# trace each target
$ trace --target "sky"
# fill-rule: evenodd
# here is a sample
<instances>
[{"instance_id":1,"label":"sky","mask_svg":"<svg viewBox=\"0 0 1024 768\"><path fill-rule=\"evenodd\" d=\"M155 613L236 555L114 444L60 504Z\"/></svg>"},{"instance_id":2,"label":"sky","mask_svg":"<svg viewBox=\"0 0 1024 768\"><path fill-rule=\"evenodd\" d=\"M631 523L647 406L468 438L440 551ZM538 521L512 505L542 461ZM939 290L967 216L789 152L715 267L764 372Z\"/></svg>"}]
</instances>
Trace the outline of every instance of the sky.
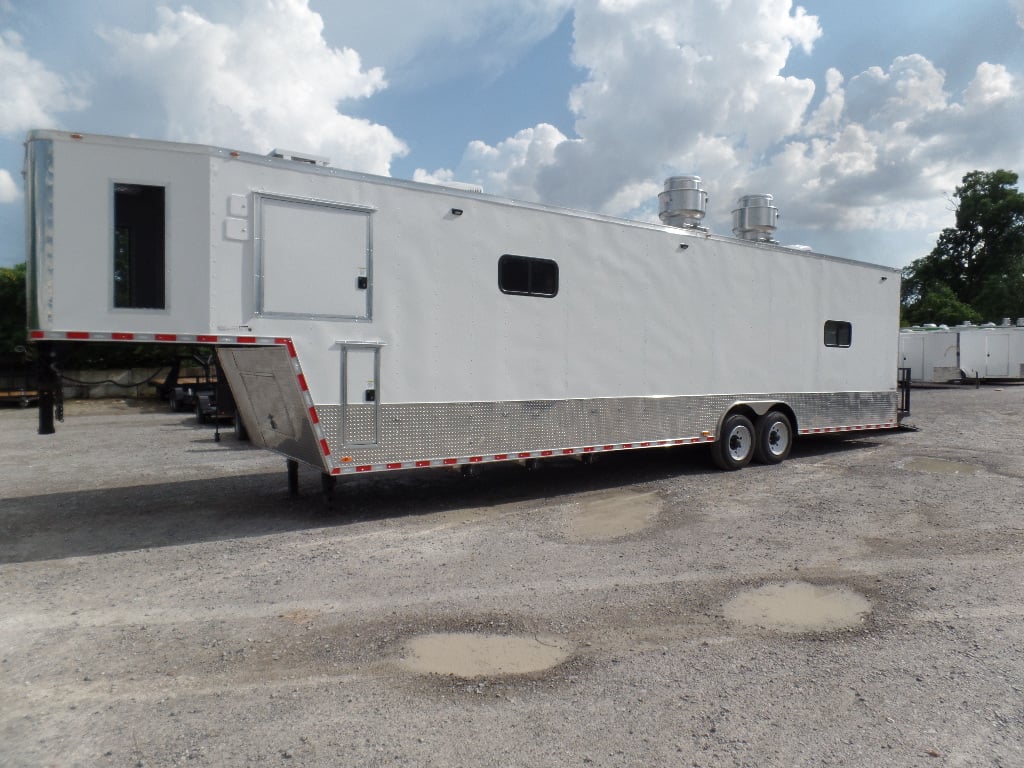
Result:
<instances>
[{"instance_id":1,"label":"sky","mask_svg":"<svg viewBox=\"0 0 1024 768\"><path fill-rule=\"evenodd\" d=\"M487 193L656 222L658 194L668 176L698 173L710 195L706 223L715 233L730 234L736 199L745 194L772 194L781 214L776 239L831 254L900 268L930 252L941 229L954 224L952 194L966 172L1003 168L1024 173L1024 0L857 0L489 0L376 0L194 0L190 3L129 0L0 0L0 267L24 261L23 141L27 130L45 128L201 143L263 153L280 147L329 157L333 166L428 182L459 181L480 184Z\"/></svg>"}]
</instances>

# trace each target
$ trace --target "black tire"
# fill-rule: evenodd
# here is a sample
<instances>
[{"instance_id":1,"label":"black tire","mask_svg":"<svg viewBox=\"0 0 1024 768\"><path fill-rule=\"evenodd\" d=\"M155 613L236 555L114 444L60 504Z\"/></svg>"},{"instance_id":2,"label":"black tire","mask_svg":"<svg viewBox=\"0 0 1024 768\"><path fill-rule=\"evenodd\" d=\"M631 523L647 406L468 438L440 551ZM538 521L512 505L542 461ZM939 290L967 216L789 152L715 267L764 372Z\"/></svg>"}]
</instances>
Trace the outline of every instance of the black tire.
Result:
<instances>
[{"instance_id":1,"label":"black tire","mask_svg":"<svg viewBox=\"0 0 1024 768\"><path fill-rule=\"evenodd\" d=\"M196 422L199 425L203 425L207 422L207 418L203 410L203 406L200 400L197 400L195 408L195 412Z\"/></svg>"},{"instance_id":2,"label":"black tire","mask_svg":"<svg viewBox=\"0 0 1024 768\"><path fill-rule=\"evenodd\" d=\"M749 464L754 455L756 439L756 433L753 423L745 415L735 413L726 417L717 441L712 446L712 457L716 465L722 470L731 471L738 470Z\"/></svg>"},{"instance_id":3,"label":"black tire","mask_svg":"<svg viewBox=\"0 0 1024 768\"><path fill-rule=\"evenodd\" d=\"M250 441L249 434L241 418L240 414L236 412L233 418L234 431L237 441Z\"/></svg>"},{"instance_id":4,"label":"black tire","mask_svg":"<svg viewBox=\"0 0 1024 768\"><path fill-rule=\"evenodd\" d=\"M757 421L757 433L755 447L755 458L758 462L766 464L779 464L789 456L793 442L793 429L789 418L783 413L779 411L771 411Z\"/></svg>"},{"instance_id":5,"label":"black tire","mask_svg":"<svg viewBox=\"0 0 1024 768\"><path fill-rule=\"evenodd\" d=\"M169 405L171 411L176 413L182 411L182 402L177 396L175 392L171 392L168 397Z\"/></svg>"}]
</instances>

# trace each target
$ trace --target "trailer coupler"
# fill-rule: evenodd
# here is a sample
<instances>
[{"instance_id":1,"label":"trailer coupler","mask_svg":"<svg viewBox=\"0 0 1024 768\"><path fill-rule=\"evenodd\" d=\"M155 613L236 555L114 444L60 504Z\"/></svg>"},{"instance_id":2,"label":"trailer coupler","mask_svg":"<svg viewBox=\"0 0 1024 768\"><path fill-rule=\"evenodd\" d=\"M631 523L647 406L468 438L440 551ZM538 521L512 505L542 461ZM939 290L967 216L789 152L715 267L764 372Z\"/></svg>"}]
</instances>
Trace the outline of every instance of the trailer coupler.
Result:
<instances>
[{"instance_id":1,"label":"trailer coupler","mask_svg":"<svg viewBox=\"0 0 1024 768\"><path fill-rule=\"evenodd\" d=\"M38 406L38 435L55 434L54 418L60 422L64 421L62 380L57 351L53 344L41 341L38 345L37 376Z\"/></svg>"}]
</instances>

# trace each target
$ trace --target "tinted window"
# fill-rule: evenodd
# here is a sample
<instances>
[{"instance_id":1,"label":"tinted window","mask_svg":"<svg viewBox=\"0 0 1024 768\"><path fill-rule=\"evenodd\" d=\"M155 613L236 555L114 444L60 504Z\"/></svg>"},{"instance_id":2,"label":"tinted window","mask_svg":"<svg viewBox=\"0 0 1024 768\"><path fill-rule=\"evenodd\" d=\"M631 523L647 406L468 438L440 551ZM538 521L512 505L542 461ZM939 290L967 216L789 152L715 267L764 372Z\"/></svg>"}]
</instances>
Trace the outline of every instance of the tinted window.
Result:
<instances>
[{"instance_id":1,"label":"tinted window","mask_svg":"<svg viewBox=\"0 0 1024 768\"><path fill-rule=\"evenodd\" d=\"M559 283L559 273L557 263L551 260L505 254L498 261L498 281L500 290L507 294L553 297L558 293Z\"/></svg>"},{"instance_id":2,"label":"tinted window","mask_svg":"<svg viewBox=\"0 0 1024 768\"><path fill-rule=\"evenodd\" d=\"M148 308L163 309L165 305L164 273L165 269L165 191L163 187L126 184L117 184L114 190L114 239L113 272L114 306L121 308Z\"/></svg>"},{"instance_id":3,"label":"tinted window","mask_svg":"<svg viewBox=\"0 0 1024 768\"><path fill-rule=\"evenodd\" d=\"M828 347L850 347L852 343L852 323L841 321L826 321L824 328L824 344Z\"/></svg>"}]
</instances>

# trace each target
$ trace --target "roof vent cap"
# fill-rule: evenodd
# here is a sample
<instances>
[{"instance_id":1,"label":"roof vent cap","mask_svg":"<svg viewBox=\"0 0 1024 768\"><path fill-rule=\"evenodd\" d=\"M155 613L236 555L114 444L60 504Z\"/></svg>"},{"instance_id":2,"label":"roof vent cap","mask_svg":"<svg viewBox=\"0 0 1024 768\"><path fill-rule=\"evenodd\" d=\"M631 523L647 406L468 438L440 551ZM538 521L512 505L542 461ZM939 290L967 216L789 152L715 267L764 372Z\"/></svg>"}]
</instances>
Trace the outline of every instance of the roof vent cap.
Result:
<instances>
[{"instance_id":1,"label":"roof vent cap","mask_svg":"<svg viewBox=\"0 0 1024 768\"><path fill-rule=\"evenodd\" d=\"M738 202L739 207L733 211L733 236L746 240L761 242L776 243L772 236L776 229L779 215L778 209L772 204L774 197L770 194L752 194L741 197Z\"/></svg>"},{"instance_id":2,"label":"roof vent cap","mask_svg":"<svg viewBox=\"0 0 1024 768\"><path fill-rule=\"evenodd\" d=\"M268 157L293 161L316 166L328 166L330 161L327 157L307 153L284 149L274 148L268 155Z\"/></svg>"},{"instance_id":3,"label":"roof vent cap","mask_svg":"<svg viewBox=\"0 0 1024 768\"><path fill-rule=\"evenodd\" d=\"M658 194L659 206L659 217L664 224L675 227L704 229L700 224L705 215L708 197L707 192L703 189L700 176L695 175L671 176L664 182L664 191Z\"/></svg>"}]
</instances>

